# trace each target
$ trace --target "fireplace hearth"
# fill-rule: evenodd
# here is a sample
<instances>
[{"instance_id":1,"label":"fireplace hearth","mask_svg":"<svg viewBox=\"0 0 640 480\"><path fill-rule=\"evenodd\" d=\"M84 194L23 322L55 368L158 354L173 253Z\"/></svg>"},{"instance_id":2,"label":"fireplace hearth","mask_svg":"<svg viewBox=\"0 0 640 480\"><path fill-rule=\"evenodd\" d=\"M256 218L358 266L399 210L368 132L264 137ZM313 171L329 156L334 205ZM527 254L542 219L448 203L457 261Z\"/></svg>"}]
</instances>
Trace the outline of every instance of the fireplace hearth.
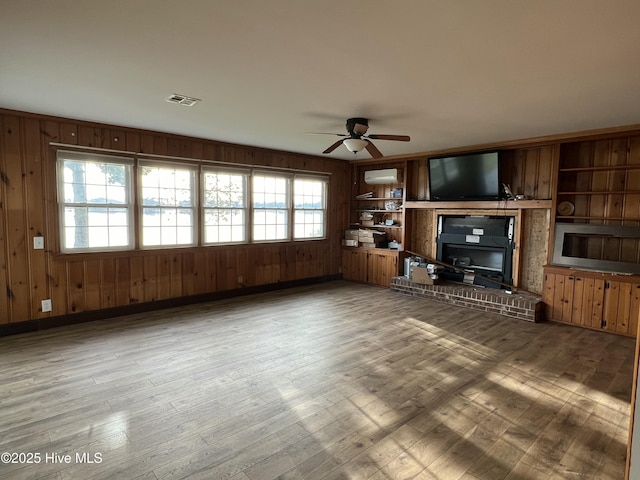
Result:
<instances>
[{"instance_id":1,"label":"fireplace hearth","mask_svg":"<svg viewBox=\"0 0 640 480\"><path fill-rule=\"evenodd\" d=\"M503 288L499 283L513 284L514 218L509 216L465 215L438 215L437 260L458 268L446 268L441 276L446 279L494 288Z\"/></svg>"}]
</instances>

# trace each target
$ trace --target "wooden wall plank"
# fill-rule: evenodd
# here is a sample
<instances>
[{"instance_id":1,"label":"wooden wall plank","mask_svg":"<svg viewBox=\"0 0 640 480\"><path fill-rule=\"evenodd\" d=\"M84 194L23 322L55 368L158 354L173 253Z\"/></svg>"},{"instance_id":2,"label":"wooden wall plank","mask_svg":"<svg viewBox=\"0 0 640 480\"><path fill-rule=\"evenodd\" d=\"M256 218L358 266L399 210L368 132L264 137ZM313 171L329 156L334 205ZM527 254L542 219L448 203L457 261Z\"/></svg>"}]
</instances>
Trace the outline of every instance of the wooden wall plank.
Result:
<instances>
[{"instance_id":1,"label":"wooden wall plank","mask_svg":"<svg viewBox=\"0 0 640 480\"><path fill-rule=\"evenodd\" d=\"M140 256L132 256L130 259L130 275L129 282L130 284L129 289L130 293L129 298L130 303L138 303L144 301L144 280L145 276L144 265L144 258Z\"/></svg>"},{"instance_id":2,"label":"wooden wall plank","mask_svg":"<svg viewBox=\"0 0 640 480\"><path fill-rule=\"evenodd\" d=\"M9 177L6 173L6 160L4 152L4 147L0 146L0 180L2 187L0 191L0 230L0 324L12 323L11 294L10 285L11 277L8 265L9 265L8 238L9 233L6 208L7 202L7 189L9 181ZM10 125L5 125L5 119L3 116L0 120L0 143L4 145L4 137Z\"/></svg>"},{"instance_id":3,"label":"wooden wall plank","mask_svg":"<svg viewBox=\"0 0 640 480\"><path fill-rule=\"evenodd\" d=\"M85 271L84 281L85 301L85 310L93 311L102 308L101 279L101 259L96 258L85 259L84 265Z\"/></svg>"},{"instance_id":4,"label":"wooden wall plank","mask_svg":"<svg viewBox=\"0 0 640 480\"><path fill-rule=\"evenodd\" d=\"M71 313L76 313L85 311L85 262L82 260L67 261L68 289L68 299L69 309Z\"/></svg>"},{"instance_id":5,"label":"wooden wall plank","mask_svg":"<svg viewBox=\"0 0 640 480\"><path fill-rule=\"evenodd\" d=\"M41 149L42 145L40 140L41 134L40 122L33 118L24 118L23 123L24 167L25 173L25 194L27 199L34 199L26 202L27 226L27 251L30 276L29 283L31 294L30 318L41 318L50 315L41 311L41 301L48 298L47 283L47 261L45 250L33 250L33 237L40 236L44 237L45 248L50 250L49 239L45 235L46 230L44 217L45 207L44 197L40 193L43 187L43 155Z\"/></svg>"},{"instance_id":6,"label":"wooden wall plank","mask_svg":"<svg viewBox=\"0 0 640 480\"><path fill-rule=\"evenodd\" d=\"M172 254L169 261L170 271L170 279L169 298L173 298L183 296L183 279L182 258L182 254Z\"/></svg>"},{"instance_id":7,"label":"wooden wall plank","mask_svg":"<svg viewBox=\"0 0 640 480\"><path fill-rule=\"evenodd\" d=\"M156 271L157 287L157 299L160 300L170 298L171 294L171 255L167 254L159 254L155 257L157 260Z\"/></svg>"},{"instance_id":8,"label":"wooden wall plank","mask_svg":"<svg viewBox=\"0 0 640 480\"><path fill-rule=\"evenodd\" d=\"M157 286L158 280L158 260L156 256L146 255L143 258L144 266L143 264L144 273L143 282L144 290L143 301L148 302L154 301L158 299L158 290Z\"/></svg>"},{"instance_id":9,"label":"wooden wall plank","mask_svg":"<svg viewBox=\"0 0 640 480\"><path fill-rule=\"evenodd\" d=\"M193 253L193 271L194 283L192 293L195 295L207 293L207 253L201 249Z\"/></svg>"},{"instance_id":10,"label":"wooden wall plank","mask_svg":"<svg viewBox=\"0 0 640 480\"><path fill-rule=\"evenodd\" d=\"M125 256L116 258L116 305L128 305L130 302L130 287L131 285L130 280L131 276L130 263L130 258Z\"/></svg>"},{"instance_id":11,"label":"wooden wall plank","mask_svg":"<svg viewBox=\"0 0 640 480\"><path fill-rule=\"evenodd\" d=\"M537 178L536 187L536 199L552 199L552 184L553 164L554 148L551 146L546 146L539 149Z\"/></svg>"},{"instance_id":12,"label":"wooden wall plank","mask_svg":"<svg viewBox=\"0 0 640 480\"><path fill-rule=\"evenodd\" d=\"M117 306L117 270L116 259L112 257L108 257L101 260L101 268L100 272L101 278L100 284L101 298L101 308L111 308Z\"/></svg>"},{"instance_id":13,"label":"wooden wall plank","mask_svg":"<svg viewBox=\"0 0 640 480\"><path fill-rule=\"evenodd\" d=\"M20 118L15 116L6 116L2 136L2 154L5 160L4 165L5 209L6 230L8 234L6 242L8 265L8 286L7 293L11 306L11 322L17 322L29 320L31 316L31 294L28 256L29 240L27 233L28 228L26 214L26 205L29 201L26 192L24 179L25 175Z\"/></svg>"}]
</instances>

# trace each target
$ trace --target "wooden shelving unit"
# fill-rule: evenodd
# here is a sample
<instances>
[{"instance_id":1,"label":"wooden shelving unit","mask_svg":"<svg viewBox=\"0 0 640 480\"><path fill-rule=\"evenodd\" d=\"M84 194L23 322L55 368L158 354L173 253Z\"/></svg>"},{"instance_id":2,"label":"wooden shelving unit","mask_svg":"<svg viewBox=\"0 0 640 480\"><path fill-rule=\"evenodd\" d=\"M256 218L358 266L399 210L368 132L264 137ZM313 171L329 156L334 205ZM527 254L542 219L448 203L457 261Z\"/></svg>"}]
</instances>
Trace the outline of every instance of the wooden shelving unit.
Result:
<instances>
[{"instance_id":1,"label":"wooden shelving unit","mask_svg":"<svg viewBox=\"0 0 640 480\"><path fill-rule=\"evenodd\" d=\"M374 248L361 246L357 247L344 247L342 261L344 279L386 286L390 285L391 277L398 275L401 261L404 257L403 249L405 238L405 181L406 163L402 161L389 162L385 161L372 162L354 165L352 173L353 178L351 196L350 220L349 229L371 229L385 232L387 241L395 241L400 245L400 249L390 249L386 247ZM398 182L387 184L367 184L364 180L364 172L370 170L387 169L394 168L398 169ZM373 225L365 225L361 218L362 214L371 214ZM398 203L398 208L389 210L386 206L390 202ZM372 197L363 198L359 196L372 191ZM391 192L398 191L402 189L402 196L394 196ZM394 223L390 225L385 224L386 219Z\"/></svg>"},{"instance_id":2,"label":"wooden shelving unit","mask_svg":"<svg viewBox=\"0 0 640 480\"><path fill-rule=\"evenodd\" d=\"M555 225L563 224L590 225L596 231L599 226L640 226L640 136L625 136L620 137L566 143L560 146L554 221ZM640 301L640 275L618 275L616 271L600 272L568 267L545 266L543 298L547 309L547 319L630 336L636 336ZM640 263L640 241L636 238L619 238L595 235L582 237L579 248L575 246L576 258L626 263ZM550 250L563 248L551 239ZM566 212L562 207L568 207Z\"/></svg>"}]
</instances>

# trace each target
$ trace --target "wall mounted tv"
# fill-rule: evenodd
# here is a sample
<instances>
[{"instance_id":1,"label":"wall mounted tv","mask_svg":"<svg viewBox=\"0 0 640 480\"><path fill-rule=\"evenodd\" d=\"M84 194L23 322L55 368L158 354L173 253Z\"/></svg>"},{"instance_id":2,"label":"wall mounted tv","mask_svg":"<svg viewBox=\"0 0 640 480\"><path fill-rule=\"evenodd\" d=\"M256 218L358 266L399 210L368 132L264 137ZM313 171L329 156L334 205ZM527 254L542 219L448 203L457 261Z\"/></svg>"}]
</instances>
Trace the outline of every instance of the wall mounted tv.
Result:
<instances>
[{"instance_id":1,"label":"wall mounted tv","mask_svg":"<svg viewBox=\"0 0 640 480\"><path fill-rule=\"evenodd\" d=\"M486 152L428 159L429 184L431 201L453 201L496 200L501 198L502 190L501 185L498 152Z\"/></svg>"}]
</instances>

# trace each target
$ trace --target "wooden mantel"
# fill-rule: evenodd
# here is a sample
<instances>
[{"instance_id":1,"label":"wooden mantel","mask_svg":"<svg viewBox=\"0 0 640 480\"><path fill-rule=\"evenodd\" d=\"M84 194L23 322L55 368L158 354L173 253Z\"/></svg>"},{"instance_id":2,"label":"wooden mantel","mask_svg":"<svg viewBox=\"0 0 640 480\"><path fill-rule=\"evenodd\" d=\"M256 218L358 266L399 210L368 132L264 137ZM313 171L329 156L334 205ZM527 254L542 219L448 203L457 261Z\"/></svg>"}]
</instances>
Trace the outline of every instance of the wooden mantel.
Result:
<instances>
[{"instance_id":1,"label":"wooden mantel","mask_svg":"<svg viewBox=\"0 0 640 480\"><path fill-rule=\"evenodd\" d=\"M478 209L507 210L540 209L552 209L552 200L518 200L516 201L407 201L403 204L405 209L462 209L468 211Z\"/></svg>"}]
</instances>

